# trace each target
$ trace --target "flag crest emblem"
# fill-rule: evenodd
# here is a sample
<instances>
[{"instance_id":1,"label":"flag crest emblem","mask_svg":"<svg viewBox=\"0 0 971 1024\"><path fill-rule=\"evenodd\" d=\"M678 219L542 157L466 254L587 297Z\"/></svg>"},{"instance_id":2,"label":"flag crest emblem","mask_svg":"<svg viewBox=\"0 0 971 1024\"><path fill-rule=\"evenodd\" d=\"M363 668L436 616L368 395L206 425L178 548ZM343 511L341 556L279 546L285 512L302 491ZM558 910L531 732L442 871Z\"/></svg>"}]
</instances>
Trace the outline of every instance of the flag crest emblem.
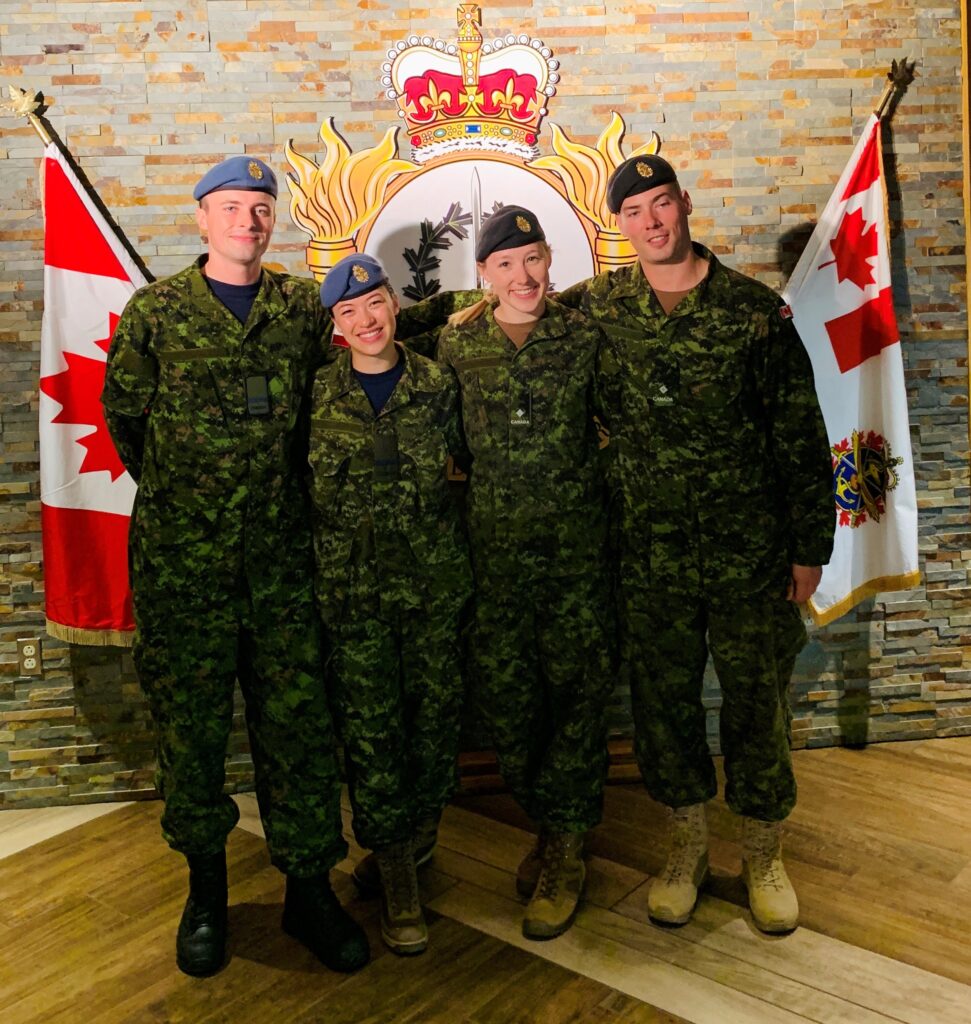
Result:
<instances>
[{"instance_id":1,"label":"flag crest emblem","mask_svg":"<svg viewBox=\"0 0 971 1024\"><path fill-rule=\"evenodd\" d=\"M903 457L894 457L888 441L876 431L853 431L852 435L832 446L834 496L837 508L839 526L860 527L869 520L878 523L886 510L886 494L896 488L899 480L895 468L903 463Z\"/></svg>"}]
</instances>

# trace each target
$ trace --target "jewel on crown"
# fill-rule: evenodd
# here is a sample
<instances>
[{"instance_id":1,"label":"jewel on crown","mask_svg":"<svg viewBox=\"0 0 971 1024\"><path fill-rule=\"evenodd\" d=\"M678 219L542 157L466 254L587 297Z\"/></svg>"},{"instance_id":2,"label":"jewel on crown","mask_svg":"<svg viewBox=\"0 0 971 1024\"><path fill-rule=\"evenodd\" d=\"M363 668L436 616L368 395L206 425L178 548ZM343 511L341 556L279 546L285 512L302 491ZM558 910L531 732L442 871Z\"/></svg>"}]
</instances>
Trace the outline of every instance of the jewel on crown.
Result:
<instances>
[{"instance_id":1,"label":"jewel on crown","mask_svg":"<svg viewBox=\"0 0 971 1024\"><path fill-rule=\"evenodd\" d=\"M558 61L552 58L552 51L539 40L524 34L510 34L483 44L480 6L468 2L457 7L458 40L455 44L413 35L388 51L388 61L382 65L382 82L390 99L395 99L408 131L415 161L421 163L450 153L479 150L499 151L529 161L540 155L536 142L541 120L547 113L546 103L556 92Z\"/></svg>"}]
</instances>

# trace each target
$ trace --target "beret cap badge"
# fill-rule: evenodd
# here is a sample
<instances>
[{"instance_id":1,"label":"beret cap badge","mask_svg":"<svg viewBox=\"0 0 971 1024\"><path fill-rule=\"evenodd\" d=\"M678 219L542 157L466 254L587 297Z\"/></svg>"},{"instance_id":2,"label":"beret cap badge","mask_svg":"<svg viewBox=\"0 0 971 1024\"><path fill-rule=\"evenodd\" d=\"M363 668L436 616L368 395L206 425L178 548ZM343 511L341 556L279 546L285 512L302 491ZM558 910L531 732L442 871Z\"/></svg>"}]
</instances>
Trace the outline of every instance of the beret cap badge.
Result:
<instances>
[{"instance_id":1,"label":"beret cap badge","mask_svg":"<svg viewBox=\"0 0 971 1024\"><path fill-rule=\"evenodd\" d=\"M200 201L206 196L213 192L225 190L237 190L263 192L276 198L278 193L277 181L273 170L262 160L244 155L238 155L229 158L210 168L198 181L192 192L193 198Z\"/></svg>"},{"instance_id":2,"label":"beret cap badge","mask_svg":"<svg viewBox=\"0 0 971 1024\"><path fill-rule=\"evenodd\" d=\"M377 258L363 252L353 252L338 261L326 275L320 287L320 296L322 305L330 310L339 302L354 299L384 285L388 285L389 281L385 268Z\"/></svg>"},{"instance_id":3,"label":"beret cap badge","mask_svg":"<svg viewBox=\"0 0 971 1024\"><path fill-rule=\"evenodd\" d=\"M678 188L676 171L667 160L655 154L646 154L626 159L613 170L607 183L606 204L609 211L614 214L618 214L625 199L632 196L670 184Z\"/></svg>"},{"instance_id":4,"label":"beret cap badge","mask_svg":"<svg viewBox=\"0 0 971 1024\"><path fill-rule=\"evenodd\" d=\"M517 215L515 221L516 225L519 229L521 231L525 233L532 231L532 226L526 218L520 215Z\"/></svg>"}]
</instances>

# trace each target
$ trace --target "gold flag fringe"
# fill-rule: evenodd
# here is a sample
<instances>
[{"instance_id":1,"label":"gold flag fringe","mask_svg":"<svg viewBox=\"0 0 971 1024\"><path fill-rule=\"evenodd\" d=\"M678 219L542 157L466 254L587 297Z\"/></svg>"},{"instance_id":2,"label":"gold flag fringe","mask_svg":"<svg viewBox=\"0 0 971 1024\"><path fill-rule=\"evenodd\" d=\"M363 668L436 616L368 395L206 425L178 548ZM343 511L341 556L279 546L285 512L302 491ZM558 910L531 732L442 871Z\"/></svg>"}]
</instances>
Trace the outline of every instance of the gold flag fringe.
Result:
<instances>
[{"instance_id":1,"label":"gold flag fringe","mask_svg":"<svg viewBox=\"0 0 971 1024\"><path fill-rule=\"evenodd\" d=\"M817 626L824 626L836 620L853 608L860 601L887 591L898 591L911 589L921 583L921 575L919 569L908 573L894 576L879 577L868 581L855 589L837 604L818 612L810 599L808 603L809 610Z\"/></svg>"},{"instance_id":2,"label":"gold flag fringe","mask_svg":"<svg viewBox=\"0 0 971 1024\"><path fill-rule=\"evenodd\" d=\"M134 631L127 631L107 629L99 630L68 626L46 619L46 632L52 637L63 640L69 643L93 646L113 646L129 648L133 645Z\"/></svg>"}]
</instances>

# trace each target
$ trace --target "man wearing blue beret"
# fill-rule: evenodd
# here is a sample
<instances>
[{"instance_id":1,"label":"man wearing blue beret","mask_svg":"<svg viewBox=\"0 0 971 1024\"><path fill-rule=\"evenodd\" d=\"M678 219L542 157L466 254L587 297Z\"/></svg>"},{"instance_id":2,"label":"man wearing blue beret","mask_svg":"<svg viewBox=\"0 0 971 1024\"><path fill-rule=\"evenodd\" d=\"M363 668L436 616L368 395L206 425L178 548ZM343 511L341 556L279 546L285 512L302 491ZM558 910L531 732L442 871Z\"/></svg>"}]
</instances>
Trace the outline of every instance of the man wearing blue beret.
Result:
<instances>
[{"instance_id":1,"label":"man wearing blue beret","mask_svg":"<svg viewBox=\"0 0 971 1024\"><path fill-rule=\"evenodd\" d=\"M234 715L234 686L237 679L244 697L260 811L272 862L287 875L283 927L335 971L353 971L370 958L365 934L339 905L327 873L346 853L339 807L340 786L332 724L322 684L319 625L314 606L312 540L297 443L301 405L311 368L323 362L331 320L321 308L314 282L269 270L260 263L274 230L277 183L272 169L260 159L237 155L209 170L193 191L199 228L209 251L184 270L137 291L125 309L112 339L102 400L108 426L124 465L139 485L130 531L130 559L136 623L134 662L155 721L164 837L189 860L189 895L177 933L176 954L180 970L199 977L216 973L225 961L228 900L225 843L240 814L224 789L226 752Z\"/></svg>"}]
</instances>

